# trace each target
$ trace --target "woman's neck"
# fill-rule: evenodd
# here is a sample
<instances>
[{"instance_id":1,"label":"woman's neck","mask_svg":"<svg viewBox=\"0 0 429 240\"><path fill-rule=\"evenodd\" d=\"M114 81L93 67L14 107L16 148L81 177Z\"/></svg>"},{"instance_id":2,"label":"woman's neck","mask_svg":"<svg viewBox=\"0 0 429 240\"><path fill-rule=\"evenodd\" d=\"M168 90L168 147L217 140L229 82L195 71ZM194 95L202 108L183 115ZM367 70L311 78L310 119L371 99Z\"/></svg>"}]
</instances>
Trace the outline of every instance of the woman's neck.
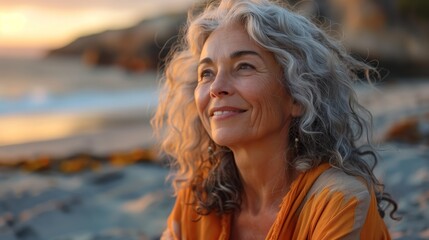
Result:
<instances>
[{"instance_id":1,"label":"woman's neck","mask_svg":"<svg viewBox=\"0 0 429 240\"><path fill-rule=\"evenodd\" d=\"M287 191L288 192L290 185L295 178L295 172L292 167L288 164L288 155L285 149L288 143L276 141L265 143L259 142L253 146L247 146L244 148L233 148L234 156L239 173L243 188L242 205L241 207L242 211L248 211L253 215L257 215L261 210L265 211L271 209L277 209Z\"/></svg>"},{"instance_id":2,"label":"woman's neck","mask_svg":"<svg viewBox=\"0 0 429 240\"><path fill-rule=\"evenodd\" d=\"M275 220L280 209L280 205L284 197L289 190L292 182L295 178L296 174L292 167L289 166L287 156L284 145L267 145L271 147L264 148L260 145L249 148L233 149L235 159L242 183L243 189L242 203L239 210L234 213L231 228L230 239L265 239Z\"/></svg>"}]
</instances>

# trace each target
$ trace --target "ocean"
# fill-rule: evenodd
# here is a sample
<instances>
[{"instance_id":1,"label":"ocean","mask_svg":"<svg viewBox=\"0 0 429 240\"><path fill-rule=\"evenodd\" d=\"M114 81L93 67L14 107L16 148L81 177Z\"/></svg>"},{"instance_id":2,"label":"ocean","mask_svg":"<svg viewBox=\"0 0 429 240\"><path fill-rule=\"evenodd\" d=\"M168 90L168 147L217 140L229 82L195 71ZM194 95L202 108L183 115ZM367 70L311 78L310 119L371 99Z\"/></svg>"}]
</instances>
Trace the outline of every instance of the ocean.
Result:
<instances>
[{"instance_id":1,"label":"ocean","mask_svg":"<svg viewBox=\"0 0 429 240\"><path fill-rule=\"evenodd\" d=\"M63 138L73 134L82 133L105 127L113 122L117 125L130 120L147 122L157 103L158 90L156 80L156 73L134 74L118 68L94 67L83 65L79 59L69 58L50 58L34 59L0 58L0 133L0 146Z\"/></svg>"}]
</instances>

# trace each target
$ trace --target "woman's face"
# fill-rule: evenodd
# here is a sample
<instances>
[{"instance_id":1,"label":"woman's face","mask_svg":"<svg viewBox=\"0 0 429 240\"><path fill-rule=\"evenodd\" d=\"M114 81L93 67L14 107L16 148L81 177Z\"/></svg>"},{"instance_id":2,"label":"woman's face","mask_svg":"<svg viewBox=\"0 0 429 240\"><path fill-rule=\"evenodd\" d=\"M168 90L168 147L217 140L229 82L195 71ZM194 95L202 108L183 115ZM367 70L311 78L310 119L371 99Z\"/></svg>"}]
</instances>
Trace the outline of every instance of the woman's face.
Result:
<instances>
[{"instance_id":1,"label":"woman's face","mask_svg":"<svg viewBox=\"0 0 429 240\"><path fill-rule=\"evenodd\" d=\"M287 139L290 121L292 116L297 116L299 112L299 107L293 103L291 97L278 80L282 77L282 69L275 59L273 54L263 49L250 38L241 25L231 24L213 32L206 41L201 52L198 68L198 84L194 93L196 103L200 118L207 132L217 144L231 148L243 146L253 142L271 138L278 138Z\"/></svg>"}]
</instances>

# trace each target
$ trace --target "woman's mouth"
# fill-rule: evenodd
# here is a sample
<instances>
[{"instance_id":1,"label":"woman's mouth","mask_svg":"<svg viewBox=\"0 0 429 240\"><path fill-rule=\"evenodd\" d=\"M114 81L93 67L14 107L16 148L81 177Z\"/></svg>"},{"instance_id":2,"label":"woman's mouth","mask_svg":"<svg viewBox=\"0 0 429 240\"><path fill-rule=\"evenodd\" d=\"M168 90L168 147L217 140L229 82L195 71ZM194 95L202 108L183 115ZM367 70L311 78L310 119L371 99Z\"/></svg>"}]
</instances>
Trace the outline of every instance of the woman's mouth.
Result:
<instances>
[{"instance_id":1,"label":"woman's mouth","mask_svg":"<svg viewBox=\"0 0 429 240\"><path fill-rule=\"evenodd\" d=\"M215 118L227 117L235 115L241 113L246 112L246 110L238 108L232 107L218 107L220 108L215 108L211 109L210 113L210 117L217 117Z\"/></svg>"}]
</instances>

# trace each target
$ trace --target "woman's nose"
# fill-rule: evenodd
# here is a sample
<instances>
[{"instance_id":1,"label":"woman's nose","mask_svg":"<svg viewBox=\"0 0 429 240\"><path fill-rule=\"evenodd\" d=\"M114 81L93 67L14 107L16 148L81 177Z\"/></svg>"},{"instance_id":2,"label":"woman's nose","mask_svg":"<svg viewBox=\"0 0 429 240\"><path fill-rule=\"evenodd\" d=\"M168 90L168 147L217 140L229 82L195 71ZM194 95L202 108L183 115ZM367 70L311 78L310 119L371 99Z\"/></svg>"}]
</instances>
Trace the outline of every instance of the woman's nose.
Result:
<instances>
[{"instance_id":1,"label":"woman's nose","mask_svg":"<svg viewBox=\"0 0 429 240\"><path fill-rule=\"evenodd\" d=\"M210 89L210 96L213 98L225 96L230 95L232 92L232 87L231 87L227 77L226 76L222 74L218 74L215 79L211 84Z\"/></svg>"}]
</instances>

